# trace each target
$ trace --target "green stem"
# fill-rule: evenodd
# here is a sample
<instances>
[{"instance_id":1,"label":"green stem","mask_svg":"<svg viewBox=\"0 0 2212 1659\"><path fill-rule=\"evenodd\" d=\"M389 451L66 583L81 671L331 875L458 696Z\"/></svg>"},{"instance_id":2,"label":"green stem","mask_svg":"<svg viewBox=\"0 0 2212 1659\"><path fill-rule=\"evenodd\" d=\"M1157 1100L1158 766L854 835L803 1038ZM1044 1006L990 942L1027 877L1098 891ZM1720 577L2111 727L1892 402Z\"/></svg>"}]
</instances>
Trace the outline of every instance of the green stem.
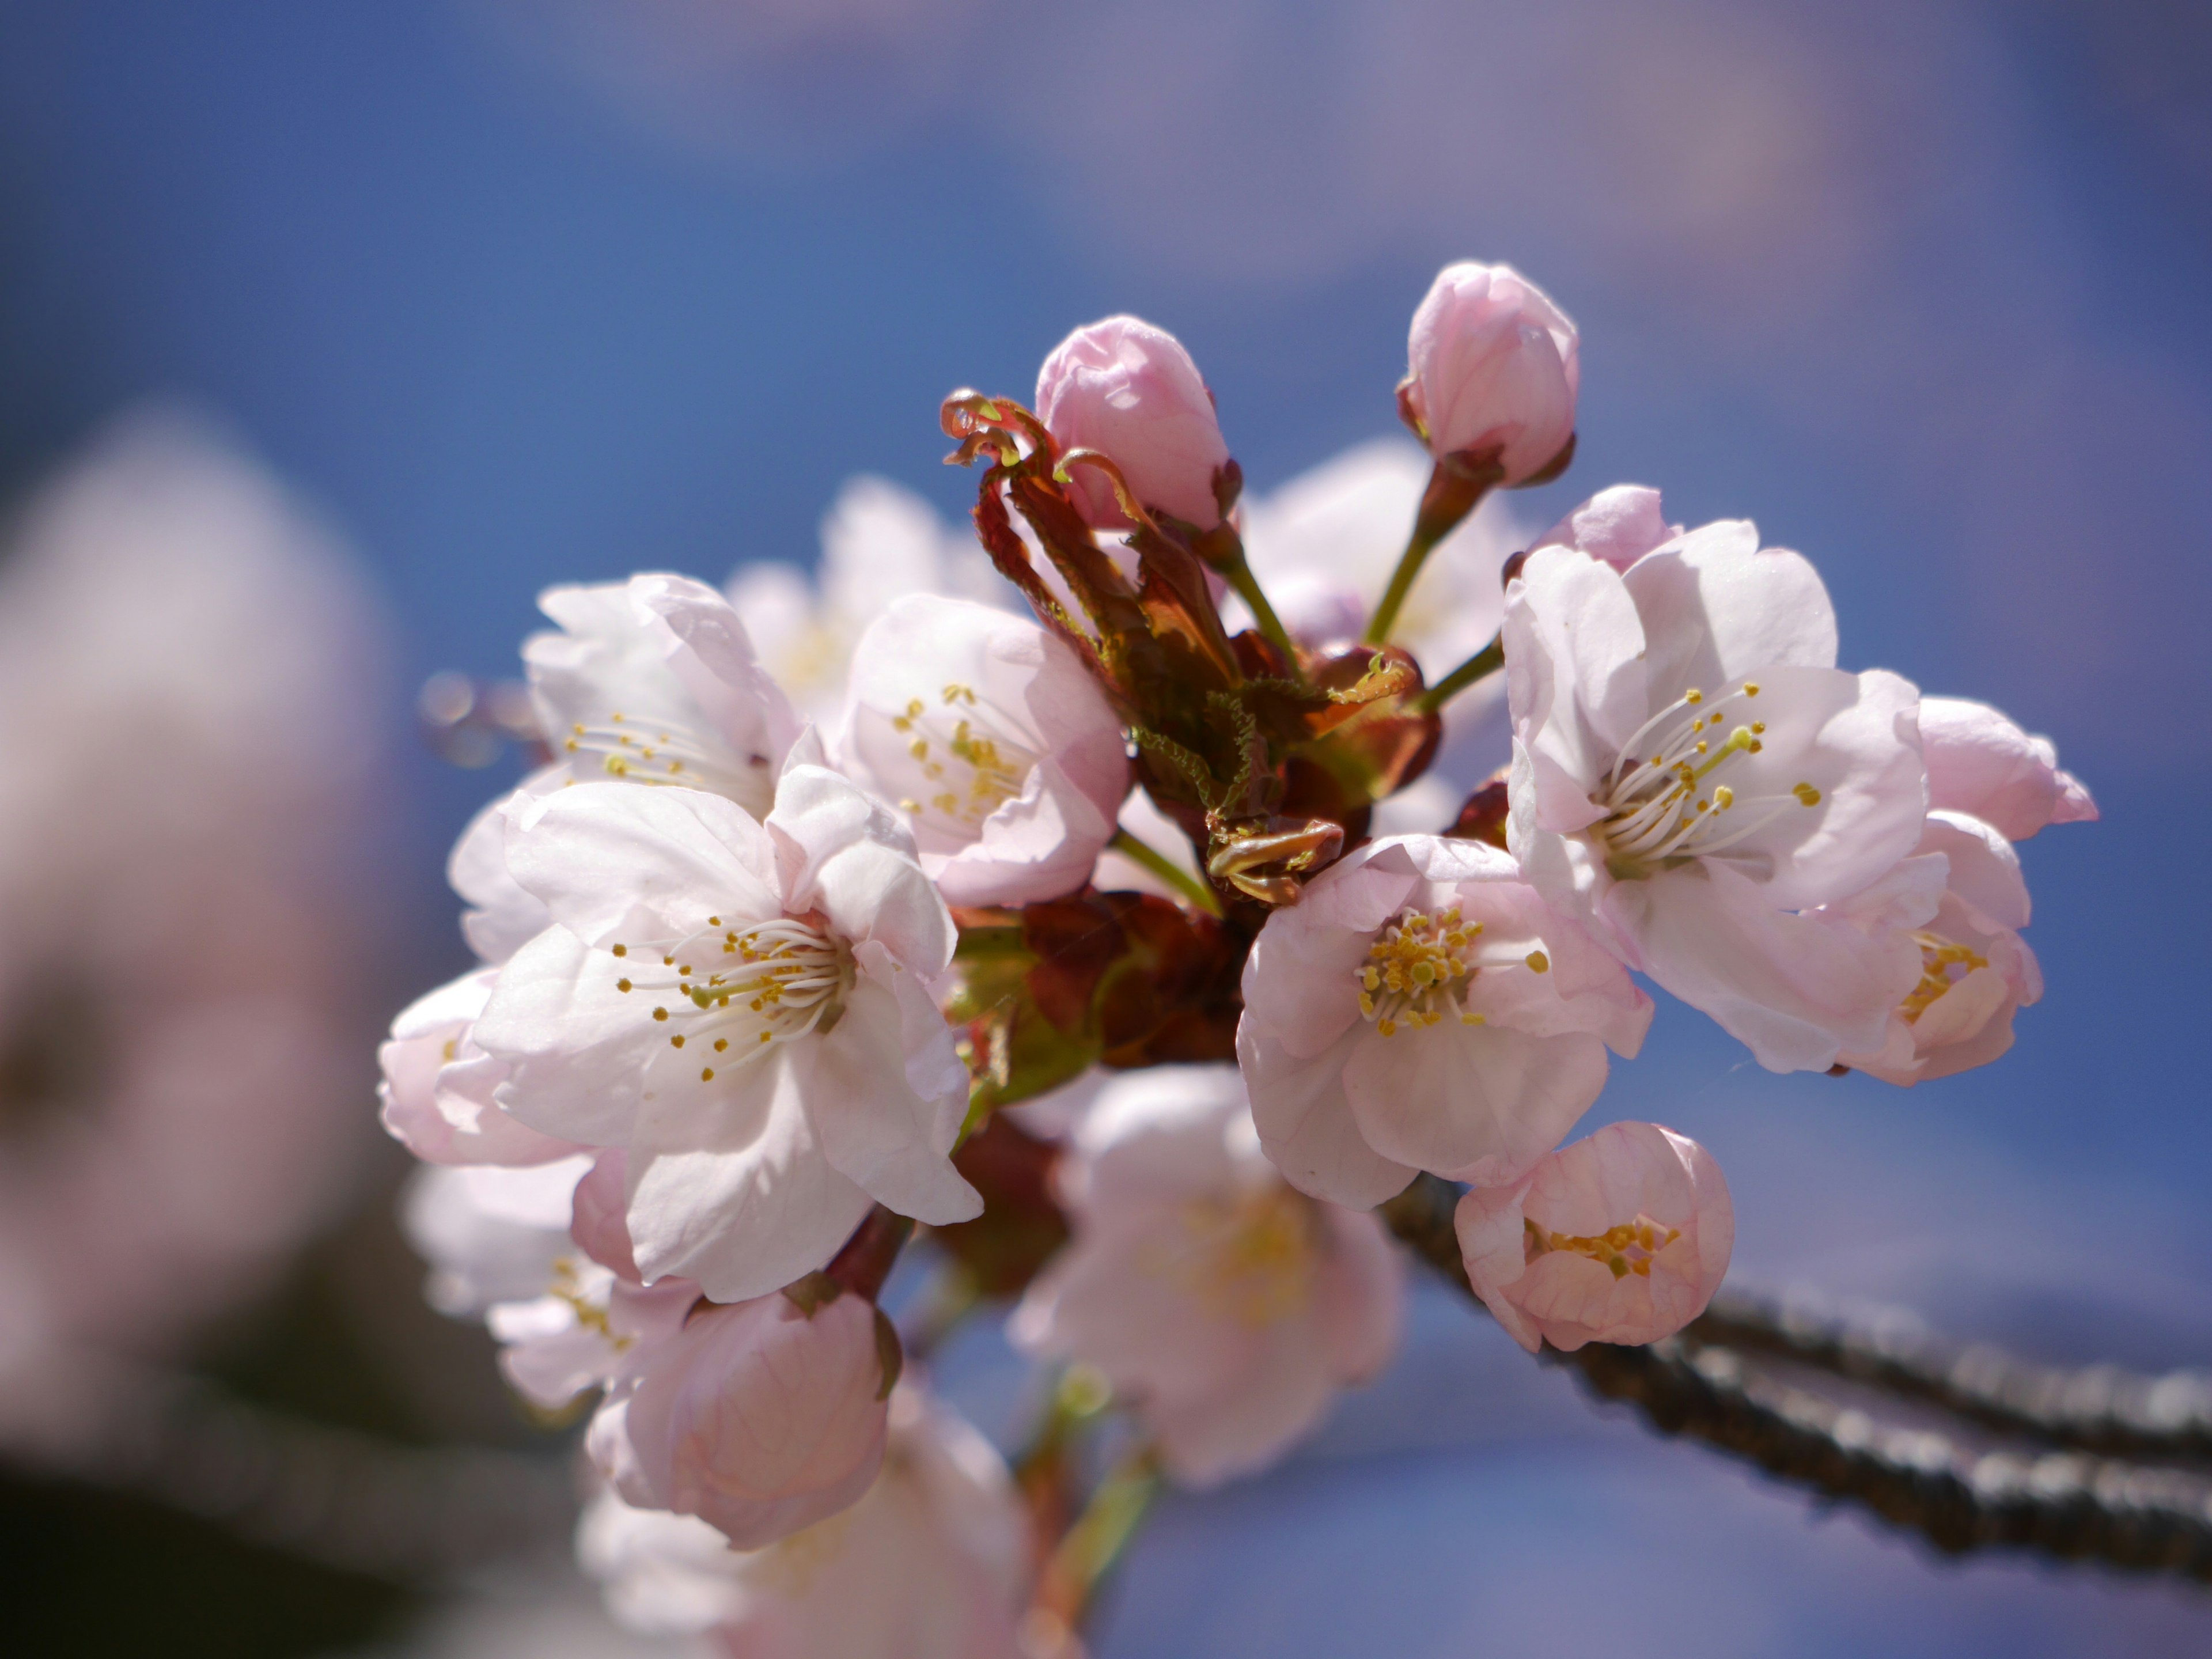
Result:
<instances>
[{"instance_id":1,"label":"green stem","mask_svg":"<svg viewBox=\"0 0 2212 1659\"><path fill-rule=\"evenodd\" d=\"M1240 548L1221 573L1252 612L1261 634L1281 653L1294 678L1304 679L1297 649L1250 568Z\"/></svg>"},{"instance_id":2,"label":"green stem","mask_svg":"<svg viewBox=\"0 0 2212 1659\"><path fill-rule=\"evenodd\" d=\"M1504 658L1501 635L1425 692L1416 705L1421 713L1432 713L1461 691L1503 667Z\"/></svg>"},{"instance_id":3,"label":"green stem","mask_svg":"<svg viewBox=\"0 0 2212 1659\"><path fill-rule=\"evenodd\" d=\"M1386 644L1405 602L1431 551L1468 515L1501 475L1492 453L1479 459L1465 454L1443 457L1436 462L1409 539L1364 636L1367 643Z\"/></svg>"},{"instance_id":4,"label":"green stem","mask_svg":"<svg viewBox=\"0 0 2212 1659\"><path fill-rule=\"evenodd\" d=\"M1153 1450L1146 1445L1132 1453L1105 1477L1048 1561L1041 1583L1037 1603L1071 1632L1079 1629L1099 1585L1133 1539L1159 1491L1163 1480Z\"/></svg>"},{"instance_id":5,"label":"green stem","mask_svg":"<svg viewBox=\"0 0 2212 1659\"><path fill-rule=\"evenodd\" d=\"M1223 915L1218 896L1208 887L1165 854L1119 827L1107 847L1131 860L1182 893L1190 903L1218 919Z\"/></svg>"}]
</instances>

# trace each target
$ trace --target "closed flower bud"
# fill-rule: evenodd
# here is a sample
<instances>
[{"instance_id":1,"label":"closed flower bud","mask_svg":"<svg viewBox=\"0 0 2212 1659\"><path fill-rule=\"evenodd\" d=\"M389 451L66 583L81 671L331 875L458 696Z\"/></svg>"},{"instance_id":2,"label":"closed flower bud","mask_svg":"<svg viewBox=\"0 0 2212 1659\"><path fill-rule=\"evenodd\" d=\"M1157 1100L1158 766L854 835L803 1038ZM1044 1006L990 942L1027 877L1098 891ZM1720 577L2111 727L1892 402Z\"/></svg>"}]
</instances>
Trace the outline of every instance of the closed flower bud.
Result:
<instances>
[{"instance_id":1,"label":"closed flower bud","mask_svg":"<svg viewBox=\"0 0 2212 1659\"><path fill-rule=\"evenodd\" d=\"M1513 485L1536 477L1560 458L1574 433L1579 374L1577 332L1574 325L1545 294L1509 266L1461 262L1442 270L1413 317L1404 401L1435 456L1494 450L1504 484Z\"/></svg>"},{"instance_id":2,"label":"closed flower bud","mask_svg":"<svg viewBox=\"0 0 2212 1659\"><path fill-rule=\"evenodd\" d=\"M857 1295L841 1295L805 1313L790 1297L775 1293L742 1303L702 1309L611 1394L592 1425L586 1444L594 1460L629 1503L700 1516L719 1528L739 1548L759 1548L849 1506L867 1489L882 1460L886 1427L884 1376L872 1304Z\"/></svg>"},{"instance_id":3,"label":"closed flower bud","mask_svg":"<svg viewBox=\"0 0 2212 1659\"><path fill-rule=\"evenodd\" d=\"M1190 355L1173 336L1137 318L1115 316L1077 330L1048 356L1040 370L1035 410L1062 447L1097 449L1117 464L1131 491L1143 505L1209 530L1221 520L1213 479L1230 458L1210 395ZM1099 470L1073 467L1071 494L1079 511L1094 527L1114 530L1129 527L1108 478Z\"/></svg>"},{"instance_id":4,"label":"closed flower bud","mask_svg":"<svg viewBox=\"0 0 2212 1659\"><path fill-rule=\"evenodd\" d=\"M1470 1283L1505 1329L1532 1353L1545 1341L1569 1352L1591 1341L1637 1346L1675 1334L1704 1312L1725 1273L1734 1242L1734 1212L1724 1179L1711 1153L1687 1138L1649 1123L1621 1121L1548 1155L1511 1186L1474 1188L1461 1200L1455 1222Z\"/></svg>"}]
</instances>

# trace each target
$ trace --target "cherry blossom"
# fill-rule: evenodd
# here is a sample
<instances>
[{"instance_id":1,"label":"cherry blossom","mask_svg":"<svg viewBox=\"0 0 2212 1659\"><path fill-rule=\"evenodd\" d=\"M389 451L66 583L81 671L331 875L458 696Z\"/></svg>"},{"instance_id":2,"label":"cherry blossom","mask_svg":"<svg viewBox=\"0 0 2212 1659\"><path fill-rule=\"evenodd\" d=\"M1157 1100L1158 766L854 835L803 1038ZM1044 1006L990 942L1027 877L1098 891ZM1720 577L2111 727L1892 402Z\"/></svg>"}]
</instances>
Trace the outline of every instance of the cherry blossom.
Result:
<instances>
[{"instance_id":1,"label":"cherry blossom","mask_svg":"<svg viewBox=\"0 0 2212 1659\"><path fill-rule=\"evenodd\" d=\"M1573 435L1579 377L1578 336L1574 325L1546 294L1508 265L1461 262L1444 268L1414 313L1409 337L1408 375L1401 396L1435 455L1492 452L1505 484L1516 483L1543 471L1558 459Z\"/></svg>"},{"instance_id":2,"label":"cherry blossom","mask_svg":"<svg viewBox=\"0 0 2212 1659\"><path fill-rule=\"evenodd\" d=\"M968 525L949 525L922 497L884 478L862 474L847 481L822 524L819 567L815 574L779 561L753 561L738 568L726 590L765 666L804 718L826 731L842 720L853 649L862 634L894 601L923 592L1006 607L1017 602L1015 590L998 574Z\"/></svg>"},{"instance_id":3,"label":"cherry blossom","mask_svg":"<svg viewBox=\"0 0 2212 1659\"><path fill-rule=\"evenodd\" d=\"M1617 963L1572 921L1550 909L1504 852L1480 842L1413 834L1369 843L1309 883L1300 903L1271 915L1247 960L1237 1045L1261 1142L1294 1186L1338 1203L1367 1208L1399 1191L1422 1169L1459 1180L1509 1181L1555 1145L1598 1096L1607 1076L1606 1048L1632 1056L1651 1018L1652 1006Z\"/></svg>"},{"instance_id":4,"label":"cherry blossom","mask_svg":"<svg viewBox=\"0 0 2212 1659\"><path fill-rule=\"evenodd\" d=\"M602 1582L611 1613L632 1627L655 1632L711 1632L720 1651L741 1659L1013 1659L1028 1552L1022 1506L1003 1464L987 1441L940 1403L904 1383L893 1394L883 1470L866 1494L849 1508L761 1550L714 1549L720 1535L690 1518L629 1508L611 1492L596 1497L579 1528L581 1564Z\"/></svg>"},{"instance_id":5,"label":"cherry blossom","mask_svg":"<svg viewBox=\"0 0 2212 1659\"><path fill-rule=\"evenodd\" d=\"M1622 484L1609 487L1577 506L1531 544L1532 548L1557 545L1578 550L1623 572L1645 554L1681 536L1683 527L1666 523L1659 490L1646 486Z\"/></svg>"},{"instance_id":6,"label":"cherry blossom","mask_svg":"<svg viewBox=\"0 0 2212 1659\"><path fill-rule=\"evenodd\" d=\"M744 624L721 594L689 578L641 574L623 583L550 588L539 605L562 631L536 634L523 647L528 678L548 742L577 781L603 777L700 788L725 795L759 817L773 801L777 771L799 726L784 695L758 662Z\"/></svg>"},{"instance_id":7,"label":"cherry blossom","mask_svg":"<svg viewBox=\"0 0 2212 1659\"><path fill-rule=\"evenodd\" d=\"M761 1547L851 1505L874 1480L883 1455L889 1382L873 1305L854 1293L836 1294L808 1309L789 1294L772 1293L730 1305L699 1304L674 1334L630 1361L595 1416L586 1443L594 1462L630 1504L700 1516L742 1548Z\"/></svg>"},{"instance_id":8,"label":"cherry blossom","mask_svg":"<svg viewBox=\"0 0 2212 1659\"><path fill-rule=\"evenodd\" d=\"M1795 552L1759 549L1754 526L1736 520L1705 526L1644 556L1625 574L1580 551L1552 546L1534 551L1510 590L1504 636L1515 741L1509 842L1531 881L1556 906L1581 920L1627 964L1718 1020L1771 1070L1826 1069L1844 1048L1871 1049L1918 969L1887 942L1799 914L1862 891L1913 849L1927 808L1914 686L1892 673L1837 671L1834 614L1813 568Z\"/></svg>"},{"instance_id":9,"label":"cherry blossom","mask_svg":"<svg viewBox=\"0 0 2212 1659\"><path fill-rule=\"evenodd\" d=\"M569 1231L573 1196L592 1161L580 1154L530 1168L430 1167L417 1173L402 1204L402 1220L410 1242L433 1266L425 1294L432 1306L454 1318L482 1318L501 1347L500 1366L511 1384L534 1405L551 1413L613 1378L626 1360L667 1339L698 1295L697 1286L674 1280L648 1291L629 1285L575 1245Z\"/></svg>"},{"instance_id":10,"label":"cherry blossom","mask_svg":"<svg viewBox=\"0 0 2212 1659\"><path fill-rule=\"evenodd\" d=\"M508 1115L493 1098L509 1068L474 1044L471 1030L496 981L496 970L480 968L427 994L395 1017L390 1039L380 1047L381 1121L386 1129L418 1158L435 1164L538 1164L568 1157L583 1149L576 1143L542 1134Z\"/></svg>"},{"instance_id":11,"label":"cherry blossom","mask_svg":"<svg viewBox=\"0 0 2212 1659\"><path fill-rule=\"evenodd\" d=\"M1364 443L1244 503L1243 536L1248 562L1293 638L1310 647L1357 639L1389 585L1422 500L1431 465L1419 447L1400 436ZM1431 684L1480 649L1497 634L1504 606L1500 572L1510 554L1526 544L1522 531L1504 499L1492 495L1466 518L1430 554L1400 611L1391 637L1414 656ZM1493 677L1445 706L1444 717L1455 738L1491 711L1504 689ZM1231 603L1224 614L1231 629L1250 625L1240 603Z\"/></svg>"},{"instance_id":12,"label":"cherry blossom","mask_svg":"<svg viewBox=\"0 0 2212 1659\"><path fill-rule=\"evenodd\" d=\"M203 1320L254 1293L353 1191L363 1154L358 1064L389 943L396 800L379 724L393 701L384 678L381 607L312 507L216 428L175 408L127 413L13 501L0 554L0 698L9 713L0 799L0 1354L11 1395L32 1420L40 1357L166 1354Z\"/></svg>"},{"instance_id":13,"label":"cherry blossom","mask_svg":"<svg viewBox=\"0 0 2212 1659\"><path fill-rule=\"evenodd\" d=\"M1076 1131L1058 1182L1074 1227L1074 1241L1032 1286L1011 1327L1017 1343L1035 1352L1094 1364L1138 1407L1169 1471L1179 1482L1202 1487L1266 1467L1318 1421L1340 1388L1370 1379L1395 1353L1402 1324L1402 1267L1374 1218L1307 1197L1286 1184L1262 1152L1237 1070L1220 1066L1161 1067L1120 1078L1103 1090Z\"/></svg>"},{"instance_id":14,"label":"cherry blossom","mask_svg":"<svg viewBox=\"0 0 2212 1659\"><path fill-rule=\"evenodd\" d=\"M1990 706L1963 698L1932 697L1923 699L1920 722L1927 765L1930 806L1978 817L2011 841L2027 840L2047 824L2097 820L2100 814L2088 790L2075 776L2057 768L2056 747L2048 738L2030 735Z\"/></svg>"},{"instance_id":15,"label":"cherry blossom","mask_svg":"<svg viewBox=\"0 0 2212 1659\"><path fill-rule=\"evenodd\" d=\"M716 1301L739 1302L779 1288L826 1262L875 1200L931 1224L972 1218L981 1201L947 1160L967 1106L967 1076L930 989L951 959L951 920L896 820L820 760L811 737L796 748L764 821L722 797L688 789L586 783L536 799L518 814L507 835L508 868L556 920L502 967L474 1040L513 1068L498 1103L534 1128L589 1145L628 1147L629 1226L647 1281L671 1273L697 1279Z\"/></svg>"},{"instance_id":16,"label":"cherry blossom","mask_svg":"<svg viewBox=\"0 0 2212 1659\"><path fill-rule=\"evenodd\" d=\"M1476 1187L1461 1200L1455 1222L1469 1281L1502 1326L1531 1353L1545 1341L1569 1352L1591 1341L1632 1345L1650 1342L1680 1330L1705 1310L1726 1272L1735 1236L1732 1203L1718 1164L1697 1142L1650 1123L1621 1121L1550 1154L1510 1186Z\"/></svg>"},{"instance_id":17,"label":"cherry blossom","mask_svg":"<svg viewBox=\"0 0 2212 1659\"><path fill-rule=\"evenodd\" d=\"M1080 887L1114 830L1130 774L1121 721L1073 650L1035 623L975 603L914 595L899 602L866 633L855 657L848 719L838 749L848 772L897 807L913 831L921 865L950 904L1014 905L1061 896Z\"/></svg>"},{"instance_id":18,"label":"cherry blossom","mask_svg":"<svg viewBox=\"0 0 2212 1659\"><path fill-rule=\"evenodd\" d=\"M1230 459L1209 392L1188 351L1174 336L1135 317L1113 316L1075 331L1048 356L1039 372L1035 411L1063 448L1093 448L1113 460L1140 503L1206 530L1220 522L1214 479ZM1129 527L1108 478L1096 469L1071 468L1072 496L1091 526L1109 530Z\"/></svg>"},{"instance_id":19,"label":"cherry blossom","mask_svg":"<svg viewBox=\"0 0 2212 1659\"><path fill-rule=\"evenodd\" d=\"M1891 1012L1881 1044L1873 1053L1844 1053L1840 1063L1901 1086L1947 1076L1994 1060L2011 1048L2015 1011L2039 1000L2043 988L2039 964L2018 933L2029 922L2030 901L2015 850L1992 826L1964 813L1940 811L1930 812L1913 864L1942 860L1945 883L1935 909L1899 924L1906 943L1918 953L1919 977Z\"/></svg>"}]
</instances>

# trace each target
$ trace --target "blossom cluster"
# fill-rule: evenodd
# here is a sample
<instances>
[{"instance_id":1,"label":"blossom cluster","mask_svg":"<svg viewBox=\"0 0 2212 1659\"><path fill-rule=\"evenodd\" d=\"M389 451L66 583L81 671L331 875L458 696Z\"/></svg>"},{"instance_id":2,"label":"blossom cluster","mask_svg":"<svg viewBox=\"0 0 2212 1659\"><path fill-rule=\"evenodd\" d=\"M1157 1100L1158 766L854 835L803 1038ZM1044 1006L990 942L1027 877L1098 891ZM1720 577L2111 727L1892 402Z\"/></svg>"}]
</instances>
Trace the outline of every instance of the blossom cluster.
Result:
<instances>
[{"instance_id":1,"label":"blossom cluster","mask_svg":"<svg viewBox=\"0 0 2212 1659\"><path fill-rule=\"evenodd\" d=\"M400 1014L383 1054L385 1125L429 1165L410 1207L441 1307L488 1322L517 1392L550 1413L596 1396L584 1443L602 1483L581 1546L617 1606L651 1626L715 1630L732 1652L975 1653L1046 1650L1083 1606L1068 1435L1107 1399L1125 1409L1130 1477L1205 1486L1267 1466L1396 1349L1406 1290L1387 1206L1420 1176L1455 1182L1468 1282L1523 1346L1651 1342L1700 1315L1729 1265L1734 1212L1713 1155L1671 1128L1624 1121L1569 1139L1656 1012L1643 980L1711 1016L1773 1072L1850 1069L1903 1086L1995 1060L2040 989L2015 842L2096 809L2049 745L1984 704L1928 696L1891 672L1839 668L1836 615L1813 564L1738 520L1684 530L1644 486L1606 489L1538 537L1516 532L1494 492L1556 477L1573 455L1580 341L1562 309L1507 266L1449 266L1414 313L1400 412L1427 452L1373 447L1249 505L1209 389L1175 337L1128 316L1079 329L1044 362L1032 408L969 392L944 406L955 460L982 467L973 547L880 483L841 507L825 592L755 570L726 593L671 574L551 590L524 656L544 763L470 824L450 866L479 966ZM878 1300L915 1228L965 1299L1016 1298L1009 1334L1065 1377L1015 1473L930 1389ZM1502 684L1510 749L1472 792L1440 789L1435 764L1470 752Z\"/></svg>"}]
</instances>

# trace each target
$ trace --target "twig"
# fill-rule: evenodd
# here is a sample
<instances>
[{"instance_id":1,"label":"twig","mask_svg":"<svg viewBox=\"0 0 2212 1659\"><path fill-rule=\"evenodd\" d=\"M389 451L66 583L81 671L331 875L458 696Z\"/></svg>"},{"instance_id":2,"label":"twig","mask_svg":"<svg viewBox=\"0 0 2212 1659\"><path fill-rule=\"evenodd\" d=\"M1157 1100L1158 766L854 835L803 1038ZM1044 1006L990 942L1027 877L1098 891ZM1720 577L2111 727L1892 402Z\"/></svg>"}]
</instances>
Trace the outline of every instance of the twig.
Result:
<instances>
[{"instance_id":1,"label":"twig","mask_svg":"<svg viewBox=\"0 0 2212 1659\"><path fill-rule=\"evenodd\" d=\"M1976 1456L1943 1433L1882 1424L1863 1412L1756 1373L1732 1348L1697 1337L1695 1326L1683 1336L1639 1348L1594 1344L1547 1359L1577 1370L1596 1395L1635 1405L1658 1431L1697 1438L1831 1498L1850 1502L1951 1553L2004 1547L2212 1581L2212 1485L2193 1474L2068 1453L1993 1452ZM1421 1259L1473 1299L1450 1221L1457 1194L1449 1185L1425 1175L1382 1209L1385 1220Z\"/></svg>"}]
</instances>

